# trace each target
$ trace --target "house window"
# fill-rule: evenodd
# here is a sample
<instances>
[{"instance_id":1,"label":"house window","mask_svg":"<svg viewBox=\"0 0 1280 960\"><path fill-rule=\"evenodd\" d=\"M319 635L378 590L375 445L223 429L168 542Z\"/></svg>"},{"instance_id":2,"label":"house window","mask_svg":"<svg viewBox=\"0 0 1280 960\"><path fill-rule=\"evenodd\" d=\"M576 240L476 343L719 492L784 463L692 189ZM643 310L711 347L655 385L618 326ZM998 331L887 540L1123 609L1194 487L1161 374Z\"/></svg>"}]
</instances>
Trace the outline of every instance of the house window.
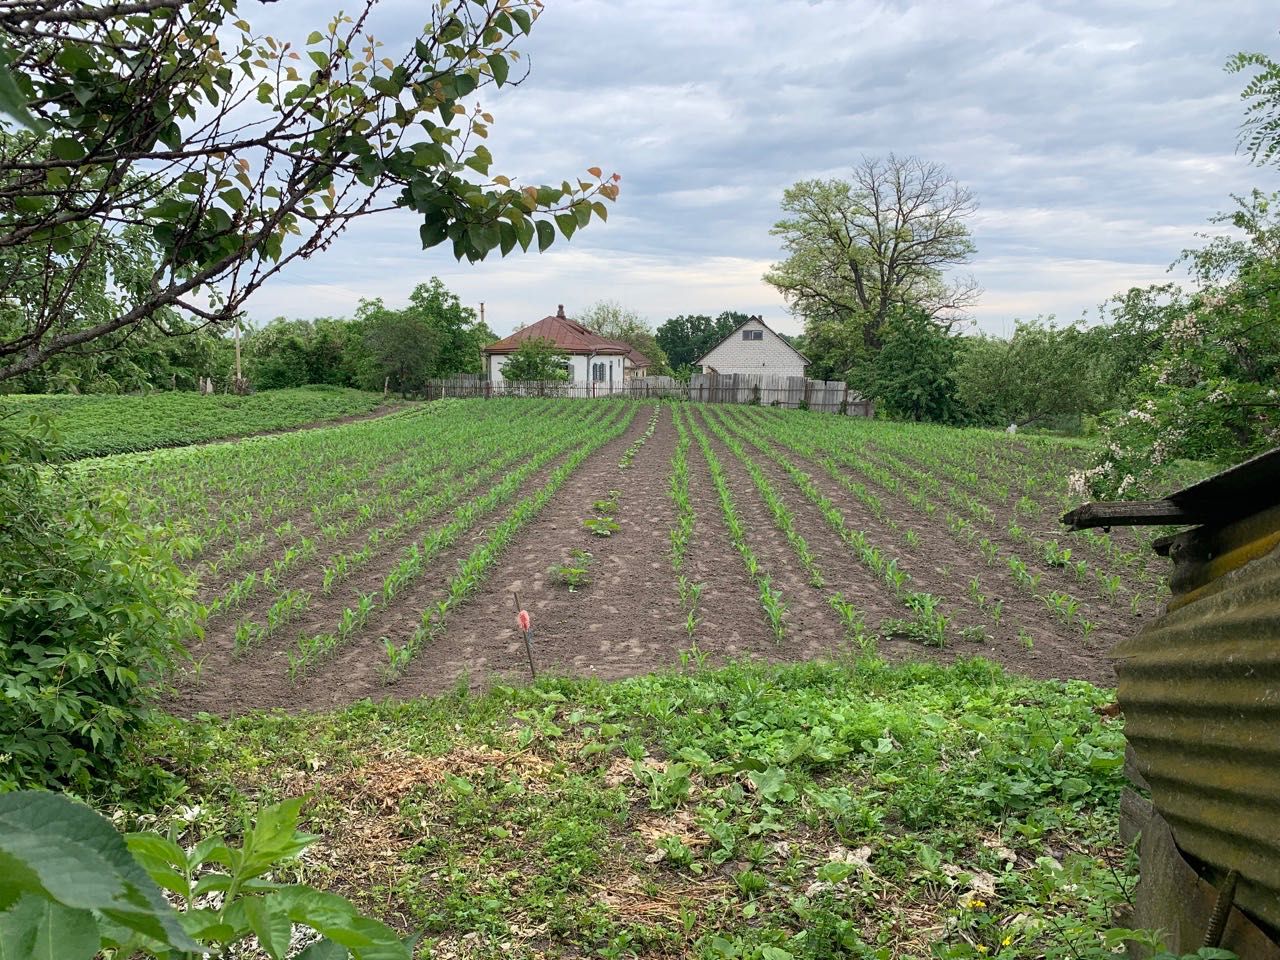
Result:
<instances>
[{"instance_id":1,"label":"house window","mask_svg":"<svg viewBox=\"0 0 1280 960\"><path fill-rule=\"evenodd\" d=\"M742 330L742 340L747 341L763 341L763 330L755 329Z\"/></svg>"},{"instance_id":2,"label":"house window","mask_svg":"<svg viewBox=\"0 0 1280 960\"><path fill-rule=\"evenodd\" d=\"M606 363L592 363L592 380L595 382L603 382L606 378Z\"/></svg>"}]
</instances>

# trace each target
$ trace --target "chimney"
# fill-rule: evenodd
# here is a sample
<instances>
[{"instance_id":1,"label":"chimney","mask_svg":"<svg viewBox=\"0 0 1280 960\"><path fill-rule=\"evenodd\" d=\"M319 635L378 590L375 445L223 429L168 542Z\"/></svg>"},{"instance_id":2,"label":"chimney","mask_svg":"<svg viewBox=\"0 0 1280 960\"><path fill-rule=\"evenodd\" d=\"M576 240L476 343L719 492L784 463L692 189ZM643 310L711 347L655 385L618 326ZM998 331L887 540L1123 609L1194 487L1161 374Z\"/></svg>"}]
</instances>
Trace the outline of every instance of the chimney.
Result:
<instances>
[{"instance_id":1,"label":"chimney","mask_svg":"<svg viewBox=\"0 0 1280 960\"><path fill-rule=\"evenodd\" d=\"M564 306L561 303L558 307L556 316L559 318L565 318Z\"/></svg>"}]
</instances>

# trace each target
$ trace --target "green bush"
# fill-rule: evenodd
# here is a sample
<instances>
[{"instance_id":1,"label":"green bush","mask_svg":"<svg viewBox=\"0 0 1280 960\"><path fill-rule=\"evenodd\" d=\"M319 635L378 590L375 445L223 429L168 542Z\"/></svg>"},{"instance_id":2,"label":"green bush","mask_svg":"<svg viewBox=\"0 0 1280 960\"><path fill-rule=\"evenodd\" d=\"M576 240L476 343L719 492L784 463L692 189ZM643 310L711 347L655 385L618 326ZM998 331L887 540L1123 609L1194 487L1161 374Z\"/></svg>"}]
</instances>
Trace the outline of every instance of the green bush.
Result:
<instances>
[{"instance_id":1,"label":"green bush","mask_svg":"<svg viewBox=\"0 0 1280 960\"><path fill-rule=\"evenodd\" d=\"M131 737L143 722L160 679L185 652L184 641L198 629L199 612L192 584L176 565L169 551L130 519L125 495L119 491L91 497L69 476L50 465L56 453L47 421L35 418L22 427L0 419L0 692L0 792L29 785L86 788L112 776L124 759Z\"/></svg>"}]
</instances>

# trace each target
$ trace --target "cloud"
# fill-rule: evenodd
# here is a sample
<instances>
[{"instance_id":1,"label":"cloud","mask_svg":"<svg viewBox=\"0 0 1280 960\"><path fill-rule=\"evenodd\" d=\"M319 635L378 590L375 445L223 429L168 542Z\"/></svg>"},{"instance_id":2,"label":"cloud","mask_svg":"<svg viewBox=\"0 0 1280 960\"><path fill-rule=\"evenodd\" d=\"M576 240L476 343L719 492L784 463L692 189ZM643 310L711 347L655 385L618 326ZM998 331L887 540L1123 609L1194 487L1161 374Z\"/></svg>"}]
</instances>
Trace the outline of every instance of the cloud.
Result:
<instances>
[{"instance_id":1,"label":"cloud","mask_svg":"<svg viewBox=\"0 0 1280 960\"><path fill-rule=\"evenodd\" d=\"M565 248L472 266L455 264L441 249L418 251L413 218L395 214L361 222L318 258L273 280L248 305L254 318L346 311L363 295L402 302L414 285L436 274L469 303L482 301L499 334L564 304L582 306L604 297L621 300L658 322L679 312L760 311L785 330L799 330L779 296L759 279L780 250L770 231L783 189L800 178L842 175L862 154L912 153L944 164L973 192L981 207L972 224L979 252L969 268L986 291L974 314L983 329L1007 329L1014 318L1051 313L1070 319L1126 287L1167 279L1165 269L1233 192L1280 187L1274 171L1253 169L1233 151L1241 114L1241 78L1224 75L1222 65L1235 50L1274 46L1280 19L1266 0L1231 0L1199 5L1143 0L1130 4L1023 2L729 2L725 0L551 0L524 47L532 72L520 87L484 92L483 101L496 117L490 144L498 170L529 182L558 181L593 165L623 173L622 192L607 224L594 223ZM333 13L330 2L299 0L286 12L267 6L258 19L297 39ZM413 4L376 7L374 31L385 38L410 36L423 16Z\"/></svg>"}]
</instances>

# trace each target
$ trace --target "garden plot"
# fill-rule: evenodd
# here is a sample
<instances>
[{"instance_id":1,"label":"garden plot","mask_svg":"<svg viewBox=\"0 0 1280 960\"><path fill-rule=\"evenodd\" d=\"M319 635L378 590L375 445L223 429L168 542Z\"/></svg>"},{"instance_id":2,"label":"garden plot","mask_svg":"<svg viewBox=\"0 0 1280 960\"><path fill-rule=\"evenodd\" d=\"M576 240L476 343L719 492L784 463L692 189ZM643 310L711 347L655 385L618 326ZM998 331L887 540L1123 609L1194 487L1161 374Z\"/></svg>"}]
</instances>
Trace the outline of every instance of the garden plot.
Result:
<instances>
[{"instance_id":1,"label":"garden plot","mask_svg":"<svg viewBox=\"0 0 1280 960\"><path fill-rule=\"evenodd\" d=\"M981 654L1029 676L1113 682L1105 650L1155 609L1166 591L1141 539L1060 532L1056 519L1071 502L1065 483L1073 448L994 433L897 424L748 406L504 399L439 402L374 421L230 444L85 462L84 475L131 489L138 514L187 562L209 613L175 704L182 711L238 712L253 708L318 708L387 695L403 697L528 678L528 654L516 621L515 595L532 616L532 654L537 671L614 678L668 667L745 658L790 661L877 651L894 658L942 659Z\"/></svg>"}]
</instances>

